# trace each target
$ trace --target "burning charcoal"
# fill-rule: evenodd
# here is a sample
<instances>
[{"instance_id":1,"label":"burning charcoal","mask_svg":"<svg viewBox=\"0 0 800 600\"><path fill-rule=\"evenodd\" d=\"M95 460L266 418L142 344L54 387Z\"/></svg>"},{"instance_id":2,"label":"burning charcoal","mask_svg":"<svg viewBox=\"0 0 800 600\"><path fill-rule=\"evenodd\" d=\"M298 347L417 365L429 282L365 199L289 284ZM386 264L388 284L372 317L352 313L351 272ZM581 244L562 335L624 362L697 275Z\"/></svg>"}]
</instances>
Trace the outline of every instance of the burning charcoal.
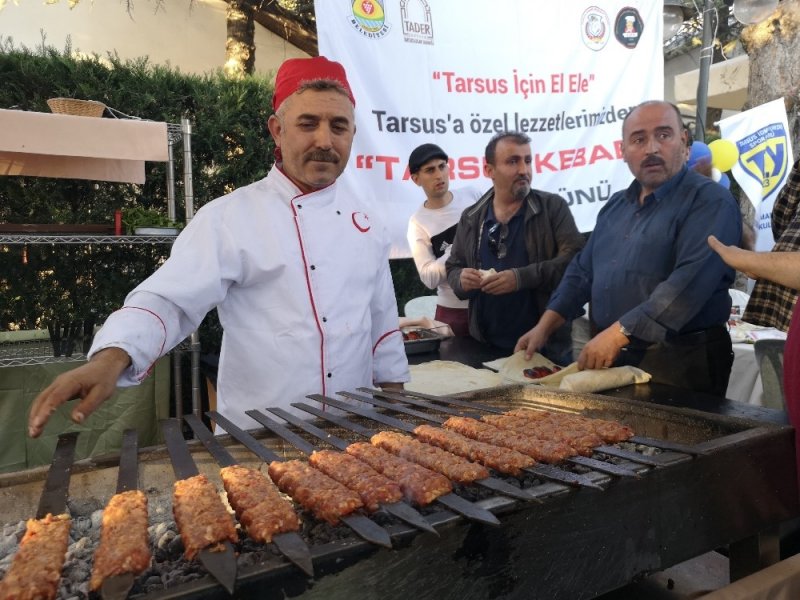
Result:
<instances>
[{"instance_id":1,"label":"burning charcoal","mask_svg":"<svg viewBox=\"0 0 800 600\"><path fill-rule=\"evenodd\" d=\"M174 536L167 546L167 549L170 556L176 557L182 554L184 549L183 542L179 534Z\"/></svg>"},{"instance_id":2,"label":"burning charcoal","mask_svg":"<svg viewBox=\"0 0 800 600\"><path fill-rule=\"evenodd\" d=\"M67 506L70 514L73 519L84 516L89 517L95 512L103 509L103 504L98 498L91 498L89 499L69 499Z\"/></svg>"},{"instance_id":3,"label":"burning charcoal","mask_svg":"<svg viewBox=\"0 0 800 600\"><path fill-rule=\"evenodd\" d=\"M148 528L148 533L150 537L158 540L169 530L169 526L166 522L162 522Z\"/></svg>"},{"instance_id":4,"label":"burning charcoal","mask_svg":"<svg viewBox=\"0 0 800 600\"><path fill-rule=\"evenodd\" d=\"M166 530L157 538L156 547L166 551L170 545L177 536L175 532L170 530Z\"/></svg>"}]
</instances>

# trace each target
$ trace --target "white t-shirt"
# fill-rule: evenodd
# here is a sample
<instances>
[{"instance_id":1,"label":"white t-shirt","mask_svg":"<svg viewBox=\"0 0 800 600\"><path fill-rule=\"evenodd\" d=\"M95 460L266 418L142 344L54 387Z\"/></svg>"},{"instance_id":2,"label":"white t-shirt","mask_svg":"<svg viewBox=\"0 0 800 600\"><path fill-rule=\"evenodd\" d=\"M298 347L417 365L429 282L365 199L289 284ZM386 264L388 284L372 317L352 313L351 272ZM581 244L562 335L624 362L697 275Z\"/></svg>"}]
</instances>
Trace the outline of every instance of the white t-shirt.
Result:
<instances>
[{"instance_id":1,"label":"white t-shirt","mask_svg":"<svg viewBox=\"0 0 800 600\"><path fill-rule=\"evenodd\" d=\"M445 263L449 255L456 227L463 211L477 201L482 195L481 191L473 186L451 190L453 197L450 203L441 208L434 209L426 208L424 204L413 214L409 221L407 239L422 283L430 289L437 289L437 303L443 307L454 308L467 308L467 302L457 298L447 282Z\"/></svg>"}]
</instances>

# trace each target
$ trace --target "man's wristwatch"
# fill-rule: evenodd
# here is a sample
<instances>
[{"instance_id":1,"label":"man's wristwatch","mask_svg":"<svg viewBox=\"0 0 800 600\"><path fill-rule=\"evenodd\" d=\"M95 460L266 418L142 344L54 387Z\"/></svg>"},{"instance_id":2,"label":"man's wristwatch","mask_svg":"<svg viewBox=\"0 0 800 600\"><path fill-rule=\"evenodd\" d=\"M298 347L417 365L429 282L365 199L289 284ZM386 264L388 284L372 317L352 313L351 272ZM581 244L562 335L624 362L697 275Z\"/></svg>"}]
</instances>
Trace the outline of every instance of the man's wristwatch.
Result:
<instances>
[{"instance_id":1,"label":"man's wristwatch","mask_svg":"<svg viewBox=\"0 0 800 600\"><path fill-rule=\"evenodd\" d=\"M631 337L632 339L632 333L628 330L626 329L624 325L620 325L619 331L625 336L630 339Z\"/></svg>"}]
</instances>

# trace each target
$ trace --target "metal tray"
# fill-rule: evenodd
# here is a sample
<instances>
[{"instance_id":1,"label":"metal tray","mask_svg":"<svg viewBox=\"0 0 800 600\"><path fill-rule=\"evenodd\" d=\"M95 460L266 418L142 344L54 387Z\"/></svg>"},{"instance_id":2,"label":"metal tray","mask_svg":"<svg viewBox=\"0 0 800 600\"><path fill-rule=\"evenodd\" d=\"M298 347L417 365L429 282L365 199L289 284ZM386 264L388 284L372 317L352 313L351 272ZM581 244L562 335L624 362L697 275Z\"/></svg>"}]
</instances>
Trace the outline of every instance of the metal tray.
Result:
<instances>
[{"instance_id":1,"label":"metal tray","mask_svg":"<svg viewBox=\"0 0 800 600\"><path fill-rule=\"evenodd\" d=\"M405 339L405 335L413 332L419 335L419 339L409 340L404 340L405 351L407 355L435 352L439 349L442 337L436 333L425 329L415 329L411 328L403 331Z\"/></svg>"}]
</instances>

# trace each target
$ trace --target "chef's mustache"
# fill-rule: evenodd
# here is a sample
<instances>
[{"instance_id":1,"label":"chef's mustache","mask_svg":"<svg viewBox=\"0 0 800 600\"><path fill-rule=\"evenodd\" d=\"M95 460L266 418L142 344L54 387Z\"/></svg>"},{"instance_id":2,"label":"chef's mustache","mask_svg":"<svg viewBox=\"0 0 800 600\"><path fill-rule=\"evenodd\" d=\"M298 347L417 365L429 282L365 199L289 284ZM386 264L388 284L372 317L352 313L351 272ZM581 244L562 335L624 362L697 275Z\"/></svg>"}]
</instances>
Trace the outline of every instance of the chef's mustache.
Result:
<instances>
[{"instance_id":1,"label":"chef's mustache","mask_svg":"<svg viewBox=\"0 0 800 600\"><path fill-rule=\"evenodd\" d=\"M316 150L318 151L313 151L307 154L305 158L305 162L313 161L322 162L338 163L340 159L338 154L332 151L326 150Z\"/></svg>"}]
</instances>

